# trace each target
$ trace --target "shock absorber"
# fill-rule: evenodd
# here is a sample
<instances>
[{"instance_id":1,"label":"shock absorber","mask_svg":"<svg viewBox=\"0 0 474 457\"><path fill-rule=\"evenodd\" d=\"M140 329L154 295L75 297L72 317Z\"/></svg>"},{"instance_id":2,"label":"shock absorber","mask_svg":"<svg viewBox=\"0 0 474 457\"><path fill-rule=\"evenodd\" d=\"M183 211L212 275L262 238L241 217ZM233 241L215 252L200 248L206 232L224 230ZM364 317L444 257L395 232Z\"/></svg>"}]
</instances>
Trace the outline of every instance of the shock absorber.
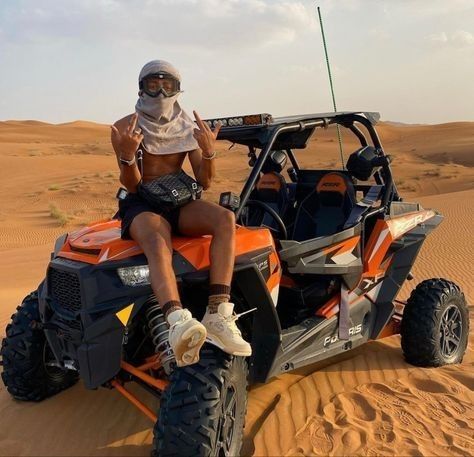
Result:
<instances>
[{"instance_id":1,"label":"shock absorber","mask_svg":"<svg viewBox=\"0 0 474 457\"><path fill-rule=\"evenodd\" d=\"M162 311L160 307L156 301L152 301L149 305L146 311L146 315L150 336L156 352L159 356L161 364L167 375L169 375L175 366L175 358L172 350L169 344L169 328Z\"/></svg>"}]
</instances>

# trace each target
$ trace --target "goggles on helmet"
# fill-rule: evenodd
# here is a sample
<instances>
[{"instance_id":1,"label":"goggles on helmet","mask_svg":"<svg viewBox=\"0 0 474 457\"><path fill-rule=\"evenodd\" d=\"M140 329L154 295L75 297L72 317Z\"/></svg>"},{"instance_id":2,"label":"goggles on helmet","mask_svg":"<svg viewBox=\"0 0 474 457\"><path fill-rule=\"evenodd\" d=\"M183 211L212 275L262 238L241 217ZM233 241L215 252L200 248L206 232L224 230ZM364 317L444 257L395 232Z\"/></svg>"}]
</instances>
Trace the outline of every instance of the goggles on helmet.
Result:
<instances>
[{"instance_id":1,"label":"goggles on helmet","mask_svg":"<svg viewBox=\"0 0 474 457\"><path fill-rule=\"evenodd\" d=\"M161 93L166 97L170 97L180 92L180 81L178 80L168 73L162 72L146 75L140 82L139 86L145 93L151 97L157 97Z\"/></svg>"}]
</instances>

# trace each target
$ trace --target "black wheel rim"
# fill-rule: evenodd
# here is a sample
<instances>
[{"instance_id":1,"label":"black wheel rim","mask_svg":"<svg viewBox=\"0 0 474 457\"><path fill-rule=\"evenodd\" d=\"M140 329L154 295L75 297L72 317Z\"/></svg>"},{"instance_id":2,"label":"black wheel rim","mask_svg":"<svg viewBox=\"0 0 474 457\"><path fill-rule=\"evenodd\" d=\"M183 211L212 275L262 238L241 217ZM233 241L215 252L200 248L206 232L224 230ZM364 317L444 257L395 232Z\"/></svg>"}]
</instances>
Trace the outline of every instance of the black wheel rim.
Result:
<instances>
[{"instance_id":1,"label":"black wheel rim","mask_svg":"<svg viewBox=\"0 0 474 457\"><path fill-rule=\"evenodd\" d=\"M234 433L234 429L236 417L237 402L236 395L236 391L233 385L228 384L223 390L221 405L222 405L218 427L217 442L217 456L226 457L232 455L231 450Z\"/></svg>"},{"instance_id":2,"label":"black wheel rim","mask_svg":"<svg viewBox=\"0 0 474 457\"><path fill-rule=\"evenodd\" d=\"M440 346L441 354L446 358L452 358L457 352L461 344L462 330L462 316L459 308L455 305L449 305L444 311L441 317L440 330Z\"/></svg>"},{"instance_id":3,"label":"black wheel rim","mask_svg":"<svg viewBox=\"0 0 474 457\"><path fill-rule=\"evenodd\" d=\"M56 360L52 351L46 341L45 342L43 348L43 363L45 371L49 379L54 382L61 382L64 378L65 370L57 366L55 366Z\"/></svg>"}]
</instances>

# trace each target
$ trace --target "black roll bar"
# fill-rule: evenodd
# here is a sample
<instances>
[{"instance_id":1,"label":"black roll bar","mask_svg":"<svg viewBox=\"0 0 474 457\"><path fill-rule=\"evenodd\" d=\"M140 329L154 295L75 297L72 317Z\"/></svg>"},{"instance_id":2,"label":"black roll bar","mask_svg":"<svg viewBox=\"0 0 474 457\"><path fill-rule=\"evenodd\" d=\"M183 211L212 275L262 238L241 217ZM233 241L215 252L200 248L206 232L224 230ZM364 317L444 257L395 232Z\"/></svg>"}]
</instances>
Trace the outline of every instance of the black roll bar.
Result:
<instances>
[{"instance_id":1,"label":"black roll bar","mask_svg":"<svg viewBox=\"0 0 474 457\"><path fill-rule=\"evenodd\" d=\"M351 121L358 122L364 126L367 130L368 131L375 148L379 149L383 151L383 148L377 133L373 126L373 124L366 118L360 115L356 114L351 116Z\"/></svg>"},{"instance_id":2,"label":"black roll bar","mask_svg":"<svg viewBox=\"0 0 474 457\"><path fill-rule=\"evenodd\" d=\"M306 121L301 121L277 127L273 132L265 147L258 156L256 163L255 163L248 179L244 186L240 195L240 205L235 214L238 221L242 210L244 208L252 190L257 182L259 175L264 163L270 152L276 139L281 133L298 131L319 126L323 126L327 124L327 120L319 119L320 120Z\"/></svg>"},{"instance_id":3,"label":"black roll bar","mask_svg":"<svg viewBox=\"0 0 474 457\"><path fill-rule=\"evenodd\" d=\"M348 127L350 131L351 131L356 135L360 142L362 147L364 147L368 146L367 140L362 132L356 125L352 124Z\"/></svg>"},{"instance_id":4,"label":"black roll bar","mask_svg":"<svg viewBox=\"0 0 474 457\"><path fill-rule=\"evenodd\" d=\"M300 121L291 124L281 125L274 130L266 144L258 156L257 160L253 167L249 177L244 186L240 195L240 204L235 213L237 221L238 220L258 179L262 168L278 136L283 133L302 131L308 128L325 127L331 124L339 124L351 130L358 138L363 147L368 145L367 140L362 132L353 122L357 122L361 124L366 128L375 147L380 153L382 157L386 157L378 135L372 124L365 116L351 114L349 122L341 116L340 118L324 118L316 120ZM393 182L389 160L387 159L382 167L385 190L382 202L382 207L388 209L388 203L392 200L400 200L395 184ZM299 169L296 159L290 149L286 151L295 169Z\"/></svg>"},{"instance_id":5,"label":"black roll bar","mask_svg":"<svg viewBox=\"0 0 474 457\"><path fill-rule=\"evenodd\" d=\"M382 166L382 173L385 188L384 197L382 201L382 206L389 208L388 207L389 202L393 200L400 201L400 197L393 179L389 160L387 159ZM377 133L371 122L366 118L357 114L352 116L353 120L362 124L367 130L376 149L378 149L382 157L387 157L385 153Z\"/></svg>"},{"instance_id":6,"label":"black roll bar","mask_svg":"<svg viewBox=\"0 0 474 457\"><path fill-rule=\"evenodd\" d=\"M299 165L296 159L292 150L293 149L288 148L287 150L286 148L286 152L294 169L297 171L299 171Z\"/></svg>"}]
</instances>

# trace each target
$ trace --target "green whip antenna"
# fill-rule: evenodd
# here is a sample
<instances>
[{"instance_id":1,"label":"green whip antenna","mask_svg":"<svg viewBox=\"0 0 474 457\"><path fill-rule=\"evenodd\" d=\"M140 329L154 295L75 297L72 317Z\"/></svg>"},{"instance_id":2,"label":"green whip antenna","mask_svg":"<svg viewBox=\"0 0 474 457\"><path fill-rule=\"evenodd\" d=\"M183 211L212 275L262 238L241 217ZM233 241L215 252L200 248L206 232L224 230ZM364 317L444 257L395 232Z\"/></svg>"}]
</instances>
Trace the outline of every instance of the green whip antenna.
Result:
<instances>
[{"instance_id":1,"label":"green whip antenna","mask_svg":"<svg viewBox=\"0 0 474 457\"><path fill-rule=\"evenodd\" d=\"M328 73L333 104L334 111L336 114L337 110L335 98L333 83L328 54L322 18L319 5L317 8L319 19L322 36L323 43L325 54ZM342 165L342 169L345 170L345 165L343 153L343 148L341 134L339 124L336 124L337 133L339 145L341 159Z\"/></svg>"}]
</instances>

